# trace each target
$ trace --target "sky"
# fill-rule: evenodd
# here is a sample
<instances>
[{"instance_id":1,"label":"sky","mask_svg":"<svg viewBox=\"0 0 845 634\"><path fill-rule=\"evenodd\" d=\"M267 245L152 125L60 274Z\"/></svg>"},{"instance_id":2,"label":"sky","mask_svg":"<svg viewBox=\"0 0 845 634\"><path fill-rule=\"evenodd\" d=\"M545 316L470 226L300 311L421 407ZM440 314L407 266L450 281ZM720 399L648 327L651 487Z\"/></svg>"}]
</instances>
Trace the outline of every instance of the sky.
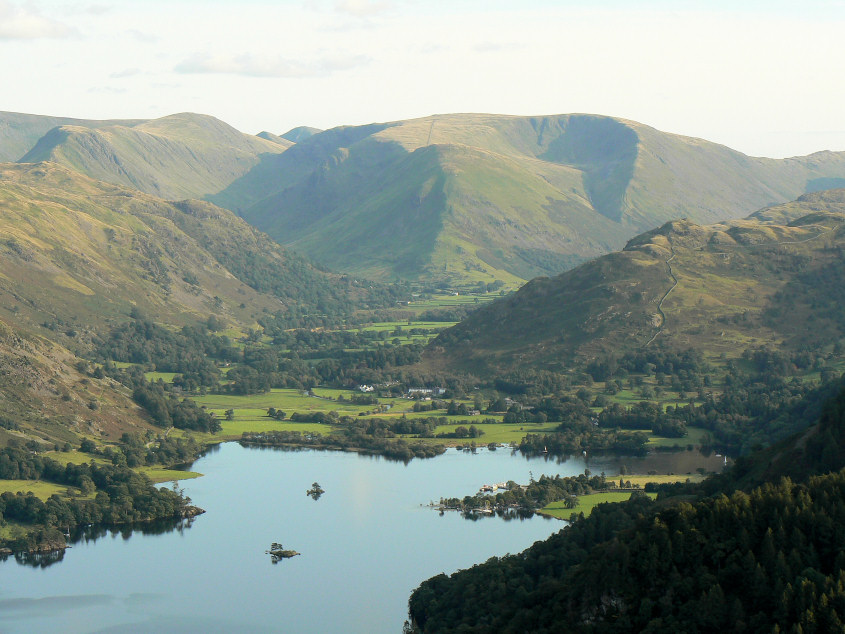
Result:
<instances>
[{"instance_id":1,"label":"sky","mask_svg":"<svg viewBox=\"0 0 845 634\"><path fill-rule=\"evenodd\" d=\"M823 150L845 150L845 0L762 1L606 0L179 0L109 1L0 0L0 110L91 119L150 118L188 111L212 115L247 133L267 130L278 135L300 124L321 128L407 119L441 113L470 112L535 115L581 112L616 116L637 121L665 131L708 139L756 156L787 157Z\"/></svg>"}]
</instances>

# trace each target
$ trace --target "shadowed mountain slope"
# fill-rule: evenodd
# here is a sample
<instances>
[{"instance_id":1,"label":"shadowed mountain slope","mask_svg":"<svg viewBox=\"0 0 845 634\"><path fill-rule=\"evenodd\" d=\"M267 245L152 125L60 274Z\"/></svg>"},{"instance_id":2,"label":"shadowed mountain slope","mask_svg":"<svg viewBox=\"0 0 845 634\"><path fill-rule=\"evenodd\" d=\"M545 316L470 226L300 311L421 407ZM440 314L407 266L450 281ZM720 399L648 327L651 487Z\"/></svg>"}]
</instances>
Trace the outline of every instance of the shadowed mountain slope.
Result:
<instances>
[{"instance_id":1,"label":"shadowed mountain slope","mask_svg":"<svg viewBox=\"0 0 845 634\"><path fill-rule=\"evenodd\" d=\"M88 128L99 128L117 125L126 126L132 126L142 122L142 120L87 120L9 112L0 112L0 162L16 161L25 155L36 143L40 138L54 127L67 125Z\"/></svg>"},{"instance_id":2,"label":"shadowed mountain slope","mask_svg":"<svg viewBox=\"0 0 845 634\"><path fill-rule=\"evenodd\" d=\"M383 278L400 277L432 278L460 283L501 279L514 284L535 276L563 271L587 259L622 247L629 237L674 218L687 217L694 222L711 222L743 216L770 203L788 200L845 176L845 154L828 152L784 160L753 158L712 142L664 133L628 120L590 115L532 117L456 114L367 126L329 130L300 141L291 149L229 187L230 199L247 200L235 192L260 188L266 196L238 210L245 218L281 241L335 268Z\"/></svg>"},{"instance_id":3,"label":"shadowed mountain slope","mask_svg":"<svg viewBox=\"0 0 845 634\"><path fill-rule=\"evenodd\" d=\"M188 113L182 113L131 125L112 125L96 128L74 125L64 125L51 129L19 161L24 162L52 161L65 165L99 180L126 186L167 199L198 198L218 193L259 163L263 156L285 152L286 145L242 133L213 117Z\"/></svg>"}]
</instances>

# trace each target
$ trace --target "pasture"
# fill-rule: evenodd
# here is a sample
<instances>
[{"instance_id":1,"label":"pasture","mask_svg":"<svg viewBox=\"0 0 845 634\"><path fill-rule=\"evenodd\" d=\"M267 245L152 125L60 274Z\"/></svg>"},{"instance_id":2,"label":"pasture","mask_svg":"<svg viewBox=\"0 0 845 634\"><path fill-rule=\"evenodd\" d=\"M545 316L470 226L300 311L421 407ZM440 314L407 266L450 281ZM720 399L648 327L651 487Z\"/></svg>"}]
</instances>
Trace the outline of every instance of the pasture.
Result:
<instances>
[{"instance_id":1,"label":"pasture","mask_svg":"<svg viewBox=\"0 0 845 634\"><path fill-rule=\"evenodd\" d=\"M600 504L608 502L613 503L627 501L634 492L630 490L614 490L578 496L575 508L565 508L564 501L554 502L545 507L538 512L542 514L560 519L568 520L573 513L582 513L586 516L590 515L595 507ZM647 493L652 499L656 498L656 494L652 493Z\"/></svg>"}]
</instances>

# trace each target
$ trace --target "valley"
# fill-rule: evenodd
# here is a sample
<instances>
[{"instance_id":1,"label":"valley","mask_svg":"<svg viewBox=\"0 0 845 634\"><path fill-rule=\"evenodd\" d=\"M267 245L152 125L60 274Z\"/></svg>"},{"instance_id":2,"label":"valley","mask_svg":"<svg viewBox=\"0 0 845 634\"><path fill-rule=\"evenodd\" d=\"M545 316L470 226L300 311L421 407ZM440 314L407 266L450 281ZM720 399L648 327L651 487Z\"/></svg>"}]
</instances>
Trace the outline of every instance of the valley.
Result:
<instances>
[{"instance_id":1,"label":"valley","mask_svg":"<svg viewBox=\"0 0 845 634\"><path fill-rule=\"evenodd\" d=\"M763 506L773 494L790 506L804 494L836 496L845 343L845 189L845 154L826 152L783 160L753 158L708 141L667 134L625 119L587 115L532 117L454 114L369 125L247 135L210 116L185 113L147 120L93 121L0 112L0 166L0 548L20 563L62 570L65 547L81 547L87 530L162 538L214 539L202 526L248 487L257 496L273 468L326 486L322 499L294 505L303 518L347 484L343 522L356 526L354 502L388 500L370 519L389 516L443 498L443 509L460 510L461 530L446 519L419 540L472 539L473 523L509 526L514 551L567 526L525 552L526 561L551 548L563 577L520 568L491 537L478 547L443 548L437 570L406 564L399 590L411 598L408 629L448 632L479 617L463 600L463 584L519 573L519 597L485 609L495 627L553 628L546 615L571 609L561 604L532 621L535 577L556 588L555 602L596 572L596 558L617 548L623 531L639 551L648 519L700 531L698 514L741 514L744 494ZM609 578L627 606L634 605L637 589L620 580L634 573L620 565ZM208 521L217 530L254 532L255 500L231 527ZM579 599L601 621L620 616L586 591ZM683 624L683 608L651 606L644 614ZM822 566L813 584L831 594L834 569ZM785 553L796 573L813 565L812 555ZM204 464L211 466L225 499L210 492ZM346 547L372 555L381 546L365 540ZM476 493L485 482L507 483L507 492ZM314 555L296 543L303 555L278 567L294 569ZM754 534L746 550L760 559L763 535ZM410 473L423 474L440 488L411 485ZM795 580L767 559L766 574ZM476 471L472 463L496 463L502 472ZM410 553L409 543L389 543L388 553ZM795 479L773 493L772 484L783 474ZM626 606L619 623L639 623ZM263 578L247 559L242 574ZM447 488L453 471L462 490ZM109 622L127 623L118 609ZM266 544L288 536L260 536Z\"/></svg>"}]
</instances>

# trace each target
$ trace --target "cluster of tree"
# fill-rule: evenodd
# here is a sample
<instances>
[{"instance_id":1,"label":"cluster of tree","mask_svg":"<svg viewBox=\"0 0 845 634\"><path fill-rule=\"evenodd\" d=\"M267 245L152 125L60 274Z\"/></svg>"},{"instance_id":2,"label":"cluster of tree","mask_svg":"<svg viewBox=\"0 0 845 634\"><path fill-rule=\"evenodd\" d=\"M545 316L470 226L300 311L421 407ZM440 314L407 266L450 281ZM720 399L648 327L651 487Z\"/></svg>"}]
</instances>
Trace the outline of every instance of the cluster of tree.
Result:
<instances>
[{"instance_id":1,"label":"cluster of tree","mask_svg":"<svg viewBox=\"0 0 845 634\"><path fill-rule=\"evenodd\" d=\"M351 420L348 424L355 434L363 434L376 437L392 438L401 435L413 435L428 438L433 437L433 433L438 424L444 424L446 419L427 418L411 419L404 416L398 418L371 418L365 421L361 420Z\"/></svg>"},{"instance_id":2,"label":"cluster of tree","mask_svg":"<svg viewBox=\"0 0 845 634\"><path fill-rule=\"evenodd\" d=\"M265 236L251 232L232 231L208 217L206 210L198 207L194 201L176 203L184 213L173 215L170 219L191 235L229 271L240 280L257 291L273 295L281 300L284 308L279 310L276 318L288 328L306 328L331 327L362 309L392 307L400 299L406 299L410 294L409 286L401 284L383 285L358 281L350 277L327 274L304 258L291 251L284 251Z\"/></svg>"},{"instance_id":3,"label":"cluster of tree","mask_svg":"<svg viewBox=\"0 0 845 634\"><path fill-rule=\"evenodd\" d=\"M617 453L631 455L643 455L647 452L646 445L648 434L641 432L625 432L617 430L602 430L589 423L563 423L556 432L548 434L530 434L525 436L519 446L520 451L528 455L539 455L545 453L557 457L565 457L583 453Z\"/></svg>"},{"instance_id":4,"label":"cluster of tree","mask_svg":"<svg viewBox=\"0 0 845 634\"><path fill-rule=\"evenodd\" d=\"M185 398L179 399L175 395L167 393L162 385L153 383L142 383L133 390L133 399L146 410L157 425L164 427L173 427L198 431L214 433L221 429L220 423L213 414L201 408L192 400Z\"/></svg>"},{"instance_id":5,"label":"cluster of tree","mask_svg":"<svg viewBox=\"0 0 845 634\"><path fill-rule=\"evenodd\" d=\"M466 438L478 438L484 435L484 431L474 425L470 425L469 429L464 426L456 426L452 432L442 432L437 434L437 438L465 439Z\"/></svg>"},{"instance_id":6,"label":"cluster of tree","mask_svg":"<svg viewBox=\"0 0 845 634\"><path fill-rule=\"evenodd\" d=\"M0 479L36 479L77 488L85 497L62 497L54 494L45 502L31 494L5 492L0 497L0 519L11 520L42 530L59 528L67 530L82 524L115 524L183 516L190 511L190 500L177 492L153 486L148 479L124 465L104 464L62 464L47 457L36 455L19 448L7 447L0 451ZM14 550L24 547L24 542L5 544Z\"/></svg>"},{"instance_id":7,"label":"cluster of tree","mask_svg":"<svg viewBox=\"0 0 845 634\"><path fill-rule=\"evenodd\" d=\"M712 372L712 368L705 360L701 350L689 349L682 351L672 351L655 348L650 348L627 352L621 356L611 353L592 361L586 366L586 370L595 381L605 381L616 378L625 378L630 373L636 373L646 375L670 375L683 373L687 376L699 376Z\"/></svg>"},{"instance_id":8,"label":"cluster of tree","mask_svg":"<svg viewBox=\"0 0 845 634\"><path fill-rule=\"evenodd\" d=\"M415 400L412 408L414 412L421 412L434 411L440 409L446 409L447 405L446 402L438 399L434 399L430 401L417 400Z\"/></svg>"},{"instance_id":9,"label":"cluster of tree","mask_svg":"<svg viewBox=\"0 0 845 634\"><path fill-rule=\"evenodd\" d=\"M842 247L835 247L827 251L828 258L815 258L805 261L805 269L773 295L761 317L762 324L786 332L788 345L794 350L820 350L832 341L840 341L845 334L845 315L841 309L845 298L845 259Z\"/></svg>"},{"instance_id":10,"label":"cluster of tree","mask_svg":"<svg viewBox=\"0 0 845 634\"><path fill-rule=\"evenodd\" d=\"M416 318L420 321L435 322L460 322L475 309L475 305L470 307L456 307L445 309L433 309L424 311Z\"/></svg>"},{"instance_id":11,"label":"cluster of tree","mask_svg":"<svg viewBox=\"0 0 845 634\"><path fill-rule=\"evenodd\" d=\"M539 480L532 479L527 486L522 486L513 481L506 482L506 490L490 495L481 493L461 498L441 499L440 504L445 508L469 512L485 509L500 511L511 508L517 508L524 511L535 511L544 507L553 502L564 500L570 509L575 507L578 496L612 488L613 483L607 480L604 475L596 476L582 474L578 476L564 477L558 475L551 477L542 475Z\"/></svg>"},{"instance_id":12,"label":"cluster of tree","mask_svg":"<svg viewBox=\"0 0 845 634\"><path fill-rule=\"evenodd\" d=\"M127 466L132 467L155 465L159 464L169 466L183 464L193 461L202 450L202 446L190 435L175 438L162 436L152 438L138 434L124 433L121 437L117 450L107 447L102 454L110 458L113 463L121 460L112 456L122 455Z\"/></svg>"},{"instance_id":13,"label":"cluster of tree","mask_svg":"<svg viewBox=\"0 0 845 634\"><path fill-rule=\"evenodd\" d=\"M333 411L329 413L318 411L305 413L295 412L290 415L289 419L291 422L304 423L335 424L339 422L339 418L337 412Z\"/></svg>"},{"instance_id":14,"label":"cluster of tree","mask_svg":"<svg viewBox=\"0 0 845 634\"><path fill-rule=\"evenodd\" d=\"M379 404L378 398L372 394L359 393L361 394L353 394L349 399L352 404L359 405L375 405Z\"/></svg>"},{"instance_id":15,"label":"cluster of tree","mask_svg":"<svg viewBox=\"0 0 845 634\"><path fill-rule=\"evenodd\" d=\"M205 324L194 326L185 326L179 331L174 332L156 324L134 310L132 320L113 328L107 337L98 343L97 352L100 362L117 361L150 366L160 371L180 373L182 385L189 390L200 386L213 387L219 382L220 371L211 359L217 359L223 362L239 360L241 353L227 337L214 334Z\"/></svg>"},{"instance_id":16,"label":"cluster of tree","mask_svg":"<svg viewBox=\"0 0 845 634\"><path fill-rule=\"evenodd\" d=\"M664 437L681 438L687 435L687 429L684 421L666 414L664 410L659 404L647 401L641 401L627 408L617 404L613 404L605 408L597 417L599 426L603 428L642 429L651 429L653 433Z\"/></svg>"},{"instance_id":17,"label":"cluster of tree","mask_svg":"<svg viewBox=\"0 0 845 634\"><path fill-rule=\"evenodd\" d=\"M352 450L373 455L380 455L393 460L407 462L414 458L429 458L442 454L445 450L443 446L419 442L409 442L400 438L385 438L351 432L334 434L326 436L315 433L303 433L296 431L272 431L274 432L251 433L245 432L240 441L245 446L273 447L300 446L336 450Z\"/></svg>"}]
</instances>

